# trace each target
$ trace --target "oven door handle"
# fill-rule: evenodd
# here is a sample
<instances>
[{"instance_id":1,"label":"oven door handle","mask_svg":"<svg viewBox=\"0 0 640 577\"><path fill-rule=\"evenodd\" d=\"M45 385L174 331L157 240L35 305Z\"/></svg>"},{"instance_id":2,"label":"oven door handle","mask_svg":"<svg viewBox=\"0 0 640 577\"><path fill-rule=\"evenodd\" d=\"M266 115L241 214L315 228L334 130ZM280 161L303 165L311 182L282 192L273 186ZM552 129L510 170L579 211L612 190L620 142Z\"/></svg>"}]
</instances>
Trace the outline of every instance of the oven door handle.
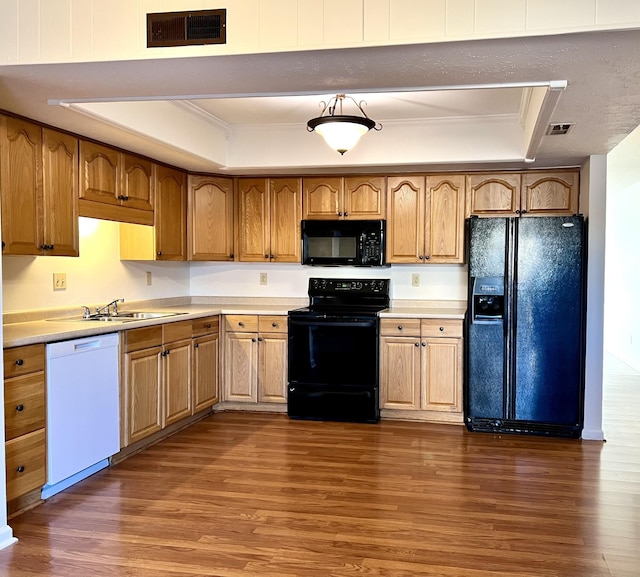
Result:
<instances>
[{"instance_id":1,"label":"oven door handle","mask_svg":"<svg viewBox=\"0 0 640 577\"><path fill-rule=\"evenodd\" d=\"M351 320L347 319L333 320L329 320L322 318L303 320L293 319L289 319L290 326L311 327L375 327L377 323L377 319L357 319Z\"/></svg>"}]
</instances>

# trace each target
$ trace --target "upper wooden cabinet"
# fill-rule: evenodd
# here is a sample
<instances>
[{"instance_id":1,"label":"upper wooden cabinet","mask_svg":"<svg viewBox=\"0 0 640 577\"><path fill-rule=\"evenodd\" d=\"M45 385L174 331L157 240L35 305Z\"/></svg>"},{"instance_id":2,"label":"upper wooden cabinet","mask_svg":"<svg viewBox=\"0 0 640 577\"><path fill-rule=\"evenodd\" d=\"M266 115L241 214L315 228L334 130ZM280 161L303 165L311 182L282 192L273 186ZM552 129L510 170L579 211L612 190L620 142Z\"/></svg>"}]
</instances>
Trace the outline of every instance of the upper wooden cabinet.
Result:
<instances>
[{"instance_id":1,"label":"upper wooden cabinet","mask_svg":"<svg viewBox=\"0 0 640 577\"><path fill-rule=\"evenodd\" d=\"M4 255L33 255L78 256L77 199L77 174L78 140L64 133L44 128L36 124L11 117L0 116L0 188L2 192L2 245Z\"/></svg>"},{"instance_id":2,"label":"upper wooden cabinet","mask_svg":"<svg viewBox=\"0 0 640 577\"><path fill-rule=\"evenodd\" d=\"M234 198L233 179L219 177L190 175L188 181L188 260L199 261L234 261Z\"/></svg>"},{"instance_id":3,"label":"upper wooden cabinet","mask_svg":"<svg viewBox=\"0 0 640 577\"><path fill-rule=\"evenodd\" d=\"M431 175L425 176L388 177L387 263L462 263L464 256L464 208L465 188L464 175Z\"/></svg>"},{"instance_id":4,"label":"upper wooden cabinet","mask_svg":"<svg viewBox=\"0 0 640 577\"><path fill-rule=\"evenodd\" d=\"M186 260L186 210L187 204L186 175L183 171L163 166L156 166L155 192L156 196L155 212L156 256L157 260Z\"/></svg>"},{"instance_id":5,"label":"upper wooden cabinet","mask_svg":"<svg viewBox=\"0 0 640 577\"><path fill-rule=\"evenodd\" d=\"M296 178L282 178L268 179L240 178L238 182L238 234L239 260L243 262L300 262L300 224L302 208L301 181Z\"/></svg>"},{"instance_id":6,"label":"upper wooden cabinet","mask_svg":"<svg viewBox=\"0 0 640 577\"><path fill-rule=\"evenodd\" d=\"M351 177L309 177L303 179L303 219L338 219L373 220L386 218L386 176L353 176Z\"/></svg>"},{"instance_id":7,"label":"upper wooden cabinet","mask_svg":"<svg viewBox=\"0 0 640 577\"><path fill-rule=\"evenodd\" d=\"M81 216L149 225L153 224L154 194L154 166L152 162L134 155L122 153L107 146L80 140L80 172L79 211Z\"/></svg>"},{"instance_id":8,"label":"upper wooden cabinet","mask_svg":"<svg viewBox=\"0 0 640 577\"><path fill-rule=\"evenodd\" d=\"M155 167L154 192L155 201L154 220L154 226L142 226L123 222L120 226L120 260L153 260L176 261L186 260L186 211L187 205L186 172L159 165Z\"/></svg>"},{"instance_id":9,"label":"upper wooden cabinet","mask_svg":"<svg viewBox=\"0 0 640 577\"><path fill-rule=\"evenodd\" d=\"M533 172L523 173L522 180L521 203L521 214L526 214L530 216L544 216L573 215L579 212L579 173L576 171L544 172Z\"/></svg>"},{"instance_id":10,"label":"upper wooden cabinet","mask_svg":"<svg viewBox=\"0 0 640 577\"><path fill-rule=\"evenodd\" d=\"M578 202L579 190L578 186L579 172L575 170L554 172L546 171L535 171L519 173L477 174L467 176L467 215L488 216L515 216L519 215L536 216L557 216L572 215L578 213Z\"/></svg>"}]
</instances>

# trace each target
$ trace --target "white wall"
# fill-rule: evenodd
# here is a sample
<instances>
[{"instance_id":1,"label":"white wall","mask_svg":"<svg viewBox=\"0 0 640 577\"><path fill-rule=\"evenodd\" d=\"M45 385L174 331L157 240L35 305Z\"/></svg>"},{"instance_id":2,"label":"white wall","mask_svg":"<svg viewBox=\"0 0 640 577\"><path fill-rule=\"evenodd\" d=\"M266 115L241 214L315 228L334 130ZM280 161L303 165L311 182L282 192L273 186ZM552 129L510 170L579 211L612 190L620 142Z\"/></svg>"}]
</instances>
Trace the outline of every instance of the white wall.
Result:
<instances>
[{"instance_id":1,"label":"white wall","mask_svg":"<svg viewBox=\"0 0 640 577\"><path fill-rule=\"evenodd\" d=\"M638 251L640 244L640 230L637 219L640 209L640 166L637 160L640 150L640 128L637 128L607 156L607 232L606 236L607 254L605 277L605 327L604 346L606 350L640 372L640 307L637 302L640 291L640 257Z\"/></svg>"},{"instance_id":2,"label":"white wall","mask_svg":"<svg viewBox=\"0 0 640 577\"><path fill-rule=\"evenodd\" d=\"M41 257L7 256L2 258L3 278L3 313L57 307L77 307L81 305L104 304L116 298L135 300L184 296L189 295L189 263L153 262L120 262L119 257L119 224L112 222L80 218L80 257ZM66 272L68 289L61 291L53 290L53 272ZM146 286L146 271L152 272L152 286Z\"/></svg>"},{"instance_id":3,"label":"white wall","mask_svg":"<svg viewBox=\"0 0 640 577\"><path fill-rule=\"evenodd\" d=\"M640 3L635 0L448 0L227 0L212 6L227 8L227 43L223 45L146 49L146 13L212 8L211 2L203 0L3 0L0 4L0 64L20 64L116 60L319 49L537 35L621 28L640 27Z\"/></svg>"},{"instance_id":4,"label":"white wall","mask_svg":"<svg viewBox=\"0 0 640 577\"><path fill-rule=\"evenodd\" d=\"M286 297L307 298L308 281L309 277L362 278L391 278L392 299L415 300L449 300L466 301L467 267L462 265L429 265L417 266L395 265L385 268L329 267L312 267L295 264L227 263L191 263L191 295L196 296ZM420 274L420 287L411 286L412 274ZM267 272L267 285L259 285L260 272Z\"/></svg>"}]
</instances>

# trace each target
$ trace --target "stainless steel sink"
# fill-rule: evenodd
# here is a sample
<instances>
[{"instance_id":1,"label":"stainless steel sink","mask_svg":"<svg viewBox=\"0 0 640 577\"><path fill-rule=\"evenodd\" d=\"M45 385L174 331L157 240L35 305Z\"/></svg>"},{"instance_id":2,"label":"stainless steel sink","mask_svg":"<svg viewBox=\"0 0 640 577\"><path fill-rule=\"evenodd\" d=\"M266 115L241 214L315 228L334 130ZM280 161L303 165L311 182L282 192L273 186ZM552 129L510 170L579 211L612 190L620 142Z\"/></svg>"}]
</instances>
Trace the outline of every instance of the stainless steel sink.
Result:
<instances>
[{"instance_id":1,"label":"stainless steel sink","mask_svg":"<svg viewBox=\"0 0 640 577\"><path fill-rule=\"evenodd\" d=\"M187 314L182 312L153 312L123 311L115 315L106 315L98 314L87 317L75 318L70 319L66 318L62 318L46 319L50 321L65 322L70 321L74 322L78 321L85 322L104 322L123 323L144 320L156 319L185 314Z\"/></svg>"}]
</instances>

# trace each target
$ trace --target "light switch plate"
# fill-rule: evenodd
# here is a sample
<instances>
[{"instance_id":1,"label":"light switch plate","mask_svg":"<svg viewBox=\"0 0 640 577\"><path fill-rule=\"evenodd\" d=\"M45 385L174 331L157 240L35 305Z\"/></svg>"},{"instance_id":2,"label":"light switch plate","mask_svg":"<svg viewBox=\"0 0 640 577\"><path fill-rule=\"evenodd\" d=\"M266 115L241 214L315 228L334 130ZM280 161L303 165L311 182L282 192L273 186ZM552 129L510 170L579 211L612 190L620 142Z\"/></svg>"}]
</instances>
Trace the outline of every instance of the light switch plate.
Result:
<instances>
[{"instance_id":1,"label":"light switch plate","mask_svg":"<svg viewBox=\"0 0 640 577\"><path fill-rule=\"evenodd\" d=\"M267 285L267 273L263 272L264 273L260 273L260 279L259 281L260 285Z\"/></svg>"},{"instance_id":2,"label":"light switch plate","mask_svg":"<svg viewBox=\"0 0 640 577\"><path fill-rule=\"evenodd\" d=\"M420 285L420 274L415 273L413 274L412 275L412 279L411 283L413 287L419 287Z\"/></svg>"},{"instance_id":3,"label":"light switch plate","mask_svg":"<svg viewBox=\"0 0 640 577\"><path fill-rule=\"evenodd\" d=\"M53 290L66 290L67 286L66 273L53 273Z\"/></svg>"}]
</instances>

